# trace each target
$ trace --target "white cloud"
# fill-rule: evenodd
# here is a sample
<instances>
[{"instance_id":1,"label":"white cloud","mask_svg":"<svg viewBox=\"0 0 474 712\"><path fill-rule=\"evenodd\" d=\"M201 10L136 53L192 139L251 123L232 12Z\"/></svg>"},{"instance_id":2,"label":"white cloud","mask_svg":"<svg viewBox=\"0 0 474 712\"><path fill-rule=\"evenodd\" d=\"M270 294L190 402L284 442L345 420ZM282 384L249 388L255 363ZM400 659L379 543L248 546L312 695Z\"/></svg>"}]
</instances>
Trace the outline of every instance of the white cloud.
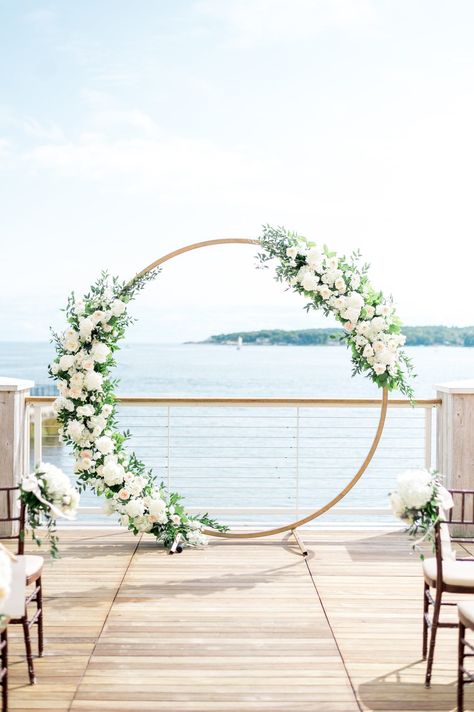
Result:
<instances>
[{"instance_id":1,"label":"white cloud","mask_svg":"<svg viewBox=\"0 0 474 712\"><path fill-rule=\"evenodd\" d=\"M263 181L269 167L237 150L220 148L210 141L175 137L152 138L144 137L111 139L101 133L82 133L78 140L59 143L43 143L22 156L30 168L39 172L48 171L64 177L100 183L105 191L122 191L128 194L151 193L168 203L182 203L184 194L188 202L200 201L215 202L220 196L241 199L244 193L248 198L252 196L256 182ZM152 123L147 124L144 115L131 113L128 118L145 130L157 129Z\"/></svg>"},{"instance_id":2,"label":"white cloud","mask_svg":"<svg viewBox=\"0 0 474 712\"><path fill-rule=\"evenodd\" d=\"M369 30L375 26L376 18L375 9L372 0L226 0L203 0L196 5L196 11L206 17L210 17L223 22L227 27L230 34L230 41L236 44L245 46L292 42L314 38L329 29L360 29Z\"/></svg>"}]
</instances>

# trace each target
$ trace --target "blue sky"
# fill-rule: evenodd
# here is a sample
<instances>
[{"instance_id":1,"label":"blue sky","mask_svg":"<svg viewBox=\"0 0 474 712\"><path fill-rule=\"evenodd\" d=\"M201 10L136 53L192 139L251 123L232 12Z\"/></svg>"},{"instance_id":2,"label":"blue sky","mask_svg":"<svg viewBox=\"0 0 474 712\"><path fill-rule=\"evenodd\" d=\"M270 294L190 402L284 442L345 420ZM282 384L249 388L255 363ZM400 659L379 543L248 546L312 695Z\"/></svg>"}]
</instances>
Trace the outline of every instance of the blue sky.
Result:
<instances>
[{"instance_id":1,"label":"blue sky","mask_svg":"<svg viewBox=\"0 0 474 712\"><path fill-rule=\"evenodd\" d=\"M47 339L49 324L60 325L59 309L70 289L85 290L103 267L126 278L160 255L180 245L213 237L258 235L261 223L283 224L343 252L359 247L372 266L373 283L394 295L406 323L473 324L471 266L473 262L474 124L474 4L468 1L374 0L141 0L134 3L113 0L37 2L0 0L0 259L2 263L0 328L3 339ZM325 325L324 317L305 315L298 299L283 293L268 275L254 270L251 248L218 248L174 261L134 307L140 320L130 337L163 341L199 338L218 331L267 327L298 328Z\"/></svg>"}]
</instances>

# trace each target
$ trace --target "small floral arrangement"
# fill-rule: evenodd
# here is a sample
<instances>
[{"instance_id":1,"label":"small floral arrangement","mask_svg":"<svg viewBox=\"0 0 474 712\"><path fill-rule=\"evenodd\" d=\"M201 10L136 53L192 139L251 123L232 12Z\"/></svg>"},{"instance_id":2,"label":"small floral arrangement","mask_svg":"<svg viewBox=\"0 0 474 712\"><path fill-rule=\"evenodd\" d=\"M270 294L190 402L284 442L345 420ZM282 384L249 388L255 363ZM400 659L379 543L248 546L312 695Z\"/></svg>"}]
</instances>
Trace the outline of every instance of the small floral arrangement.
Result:
<instances>
[{"instance_id":1,"label":"small floral arrangement","mask_svg":"<svg viewBox=\"0 0 474 712\"><path fill-rule=\"evenodd\" d=\"M421 538L412 545L417 549L422 540L433 541L433 532L434 526L440 519L440 510L444 511L453 508L453 500L451 494L442 484L438 473L433 470L420 469L406 471L397 476L397 487L389 494L391 507L394 515L407 523L407 532L413 537L421 534Z\"/></svg>"},{"instance_id":2,"label":"small floral arrangement","mask_svg":"<svg viewBox=\"0 0 474 712\"><path fill-rule=\"evenodd\" d=\"M351 350L353 366L353 375L364 373L379 387L385 387L391 390L397 389L413 400L413 391L408 379L413 373L411 362L401 348L405 342L405 337L401 332L401 323L391 299L385 298L382 292L373 287L368 278L368 265L360 263L360 254L355 252L348 258L333 251L324 245L318 245L299 235L280 227L265 226L259 241L263 249L259 256L260 263L265 267L271 260L277 260L276 280L287 283L292 290L308 299L306 310L321 309L327 315L332 314L345 330L341 338Z\"/></svg>"},{"instance_id":3,"label":"small floral arrangement","mask_svg":"<svg viewBox=\"0 0 474 712\"><path fill-rule=\"evenodd\" d=\"M33 538L41 546L41 540L37 534L37 529L42 526L46 526L50 547L51 558L58 558L58 538L56 532L56 520L61 517L69 519L74 519L79 504L80 494L72 485L68 477L57 467L49 463L42 463L36 467L35 471L25 476L20 485L20 498L26 507L28 525L31 529Z\"/></svg>"}]
</instances>

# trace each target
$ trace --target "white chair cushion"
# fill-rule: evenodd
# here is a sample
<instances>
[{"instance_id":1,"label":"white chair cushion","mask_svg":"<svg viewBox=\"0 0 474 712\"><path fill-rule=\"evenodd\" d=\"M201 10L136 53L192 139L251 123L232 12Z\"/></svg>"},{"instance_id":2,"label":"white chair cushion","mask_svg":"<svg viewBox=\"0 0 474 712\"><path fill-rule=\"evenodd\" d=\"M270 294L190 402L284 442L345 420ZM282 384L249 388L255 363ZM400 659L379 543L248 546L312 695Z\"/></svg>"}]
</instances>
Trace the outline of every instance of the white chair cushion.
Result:
<instances>
[{"instance_id":1,"label":"white chair cushion","mask_svg":"<svg viewBox=\"0 0 474 712\"><path fill-rule=\"evenodd\" d=\"M456 560L443 560L443 580L446 585L460 586L468 588L474 588L474 561L457 561ZM423 573L426 578L436 581L437 567L435 558L431 558L423 560Z\"/></svg>"},{"instance_id":2,"label":"white chair cushion","mask_svg":"<svg viewBox=\"0 0 474 712\"><path fill-rule=\"evenodd\" d=\"M44 561L43 557L35 555L24 555L25 563L25 572L27 578L37 573L43 567Z\"/></svg>"},{"instance_id":3,"label":"white chair cushion","mask_svg":"<svg viewBox=\"0 0 474 712\"><path fill-rule=\"evenodd\" d=\"M465 624L469 624L469 627L474 628L474 603L461 603L463 604L458 604L458 608L459 614L464 620Z\"/></svg>"}]
</instances>

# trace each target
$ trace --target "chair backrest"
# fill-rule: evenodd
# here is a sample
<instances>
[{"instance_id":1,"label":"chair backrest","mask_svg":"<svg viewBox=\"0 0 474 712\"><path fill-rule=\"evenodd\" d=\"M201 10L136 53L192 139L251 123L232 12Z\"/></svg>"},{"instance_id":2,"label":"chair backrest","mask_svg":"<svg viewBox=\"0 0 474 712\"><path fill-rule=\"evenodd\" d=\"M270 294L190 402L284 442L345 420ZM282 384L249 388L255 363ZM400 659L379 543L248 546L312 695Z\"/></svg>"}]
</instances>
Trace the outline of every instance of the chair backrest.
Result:
<instances>
[{"instance_id":1,"label":"chair backrest","mask_svg":"<svg viewBox=\"0 0 474 712\"><path fill-rule=\"evenodd\" d=\"M10 523L12 532L11 534L3 534L0 530L0 540L18 540L17 555L24 555L25 512L25 506L23 502L18 502L19 486L13 486L11 487L0 487L0 525L2 530L6 529L6 524Z\"/></svg>"},{"instance_id":2,"label":"chair backrest","mask_svg":"<svg viewBox=\"0 0 474 712\"><path fill-rule=\"evenodd\" d=\"M447 519L450 524L467 524L474 525L474 489L449 489L449 491L453 497L454 505L449 511Z\"/></svg>"}]
</instances>

